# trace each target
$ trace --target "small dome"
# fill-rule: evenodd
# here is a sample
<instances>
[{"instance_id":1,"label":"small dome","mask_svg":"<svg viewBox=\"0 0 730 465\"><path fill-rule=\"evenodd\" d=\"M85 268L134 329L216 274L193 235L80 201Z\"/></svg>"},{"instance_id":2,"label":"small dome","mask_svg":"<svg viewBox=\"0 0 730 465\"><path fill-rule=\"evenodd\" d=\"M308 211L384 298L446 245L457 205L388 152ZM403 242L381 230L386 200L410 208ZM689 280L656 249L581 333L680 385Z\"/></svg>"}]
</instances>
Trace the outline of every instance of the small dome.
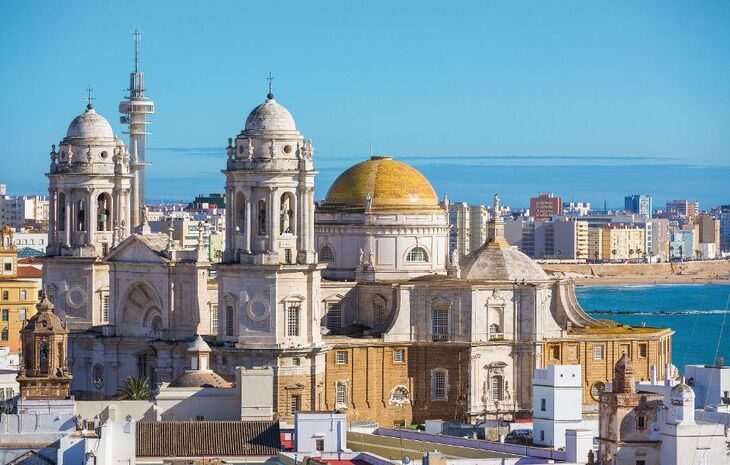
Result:
<instances>
[{"instance_id":1,"label":"small dome","mask_svg":"<svg viewBox=\"0 0 730 465\"><path fill-rule=\"evenodd\" d=\"M694 399L695 394L691 387L684 383L685 382L681 382L673 387L669 396L673 399L679 399L683 400Z\"/></svg>"},{"instance_id":2,"label":"small dome","mask_svg":"<svg viewBox=\"0 0 730 465\"><path fill-rule=\"evenodd\" d=\"M290 112L283 106L279 104L273 99L273 95L270 94L266 101L254 108L248 116L245 123L244 131L263 132L269 131L278 132L296 132L296 126L293 118Z\"/></svg>"},{"instance_id":3,"label":"small dome","mask_svg":"<svg viewBox=\"0 0 730 465\"><path fill-rule=\"evenodd\" d=\"M30 318L22 329L20 333L32 332L36 333L65 334L69 332L58 316L53 312L54 306L43 293L40 303L36 304L37 313Z\"/></svg>"},{"instance_id":4,"label":"small dome","mask_svg":"<svg viewBox=\"0 0 730 465\"><path fill-rule=\"evenodd\" d=\"M114 134L110 124L105 118L97 113L89 104L86 111L74 118L68 128L66 138L113 138Z\"/></svg>"},{"instance_id":5,"label":"small dome","mask_svg":"<svg viewBox=\"0 0 730 465\"><path fill-rule=\"evenodd\" d=\"M206 352L208 353L212 351L209 346L203 339L200 335L197 335L196 339L189 345L187 351L193 353Z\"/></svg>"},{"instance_id":6,"label":"small dome","mask_svg":"<svg viewBox=\"0 0 730 465\"><path fill-rule=\"evenodd\" d=\"M531 282L548 280L549 278L540 265L516 248L509 245L502 241L488 243L464 257L460 263L462 278L469 280L520 281Z\"/></svg>"},{"instance_id":7,"label":"small dome","mask_svg":"<svg viewBox=\"0 0 730 465\"><path fill-rule=\"evenodd\" d=\"M187 371L177 378L170 386L175 387L221 388L230 388L231 384L224 380L221 376L210 370L196 371Z\"/></svg>"},{"instance_id":8,"label":"small dome","mask_svg":"<svg viewBox=\"0 0 730 465\"><path fill-rule=\"evenodd\" d=\"M428 212L443 211L435 191L427 179L413 167L387 156L374 156L349 168L338 177L330 188L322 205L322 209L365 211L368 195L371 200L371 212L392 212L407 211Z\"/></svg>"}]
</instances>

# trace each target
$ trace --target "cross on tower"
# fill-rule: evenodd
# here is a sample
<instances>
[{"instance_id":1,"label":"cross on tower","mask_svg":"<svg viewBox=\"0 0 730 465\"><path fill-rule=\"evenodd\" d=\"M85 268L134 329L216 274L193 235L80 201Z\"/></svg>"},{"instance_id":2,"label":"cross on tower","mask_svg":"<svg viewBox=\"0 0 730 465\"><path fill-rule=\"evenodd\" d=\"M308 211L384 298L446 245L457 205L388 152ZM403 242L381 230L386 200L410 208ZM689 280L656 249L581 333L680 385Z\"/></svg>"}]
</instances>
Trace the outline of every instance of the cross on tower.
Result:
<instances>
[{"instance_id":1,"label":"cross on tower","mask_svg":"<svg viewBox=\"0 0 730 465\"><path fill-rule=\"evenodd\" d=\"M86 98L87 102L87 108L89 108L89 110L92 106L92 101L96 99L93 97L92 96L92 92L93 90L90 84L89 84L86 90L87 94Z\"/></svg>"},{"instance_id":2,"label":"cross on tower","mask_svg":"<svg viewBox=\"0 0 730 465\"><path fill-rule=\"evenodd\" d=\"M267 79L269 81L268 88L268 96L266 96L270 99L273 98L272 87L272 82L274 78L271 72L269 72Z\"/></svg>"}]
</instances>

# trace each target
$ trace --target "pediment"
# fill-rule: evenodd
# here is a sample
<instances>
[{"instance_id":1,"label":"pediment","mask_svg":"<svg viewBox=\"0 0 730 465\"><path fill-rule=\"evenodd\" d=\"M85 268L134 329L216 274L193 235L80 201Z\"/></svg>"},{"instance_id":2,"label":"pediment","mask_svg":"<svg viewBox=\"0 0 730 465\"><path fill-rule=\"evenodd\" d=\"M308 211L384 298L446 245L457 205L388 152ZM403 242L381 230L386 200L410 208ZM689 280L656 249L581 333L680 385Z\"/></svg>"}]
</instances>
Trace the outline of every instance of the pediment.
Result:
<instances>
[{"instance_id":1,"label":"pediment","mask_svg":"<svg viewBox=\"0 0 730 465\"><path fill-rule=\"evenodd\" d=\"M115 263L150 263L154 264L165 263L169 260L161 255L161 250L153 249L147 242L134 235L126 239L110 252L105 259L106 262Z\"/></svg>"}]
</instances>

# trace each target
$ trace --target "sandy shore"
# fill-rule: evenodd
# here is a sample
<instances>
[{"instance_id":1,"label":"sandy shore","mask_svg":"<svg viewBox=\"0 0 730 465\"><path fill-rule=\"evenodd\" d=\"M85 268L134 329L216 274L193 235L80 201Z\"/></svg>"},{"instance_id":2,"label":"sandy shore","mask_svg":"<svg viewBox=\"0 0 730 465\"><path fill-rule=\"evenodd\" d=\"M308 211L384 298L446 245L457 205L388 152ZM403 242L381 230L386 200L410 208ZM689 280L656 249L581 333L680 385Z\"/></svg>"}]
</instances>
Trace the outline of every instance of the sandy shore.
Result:
<instances>
[{"instance_id":1,"label":"sandy shore","mask_svg":"<svg viewBox=\"0 0 730 465\"><path fill-rule=\"evenodd\" d=\"M730 260L713 260L711 261L700 261L686 262L682 264L674 263L640 264L546 264L542 267L550 273L562 275L568 278L574 279L577 284L604 285L618 285L677 284L723 284L730 285Z\"/></svg>"}]
</instances>

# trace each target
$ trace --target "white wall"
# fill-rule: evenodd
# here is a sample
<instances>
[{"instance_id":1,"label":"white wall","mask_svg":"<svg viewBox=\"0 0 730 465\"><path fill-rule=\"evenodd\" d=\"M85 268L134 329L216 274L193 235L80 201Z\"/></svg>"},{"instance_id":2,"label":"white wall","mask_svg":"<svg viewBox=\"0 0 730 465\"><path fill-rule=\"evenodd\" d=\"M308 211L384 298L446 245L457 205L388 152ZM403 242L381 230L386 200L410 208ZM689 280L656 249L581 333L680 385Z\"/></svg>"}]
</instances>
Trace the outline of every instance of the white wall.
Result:
<instances>
[{"instance_id":1,"label":"white wall","mask_svg":"<svg viewBox=\"0 0 730 465\"><path fill-rule=\"evenodd\" d=\"M295 414L295 451L300 452L312 452L316 451L316 443L319 439L324 440L324 452L336 452L347 449L346 428L346 414L332 413L299 412Z\"/></svg>"},{"instance_id":2,"label":"white wall","mask_svg":"<svg viewBox=\"0 0 730 465\"><path fill-rule=\"evenodd\" d=\"M533 380L533 443L557 448L566 447L565 436L567 429L581 429L582 417L581 365L550 365L545 369L535 369Z\"/></svg>"},{"instance_id":3,"label":"white wall","mask_svg":"<svg viewBox=\"0 0 730 465\"><path fill-rule=\"evenodd\" d=\"M702 409L705 405L709 406L722 404L722 398L727 390L730 395L730 367L722 367L699 365L686 365L684 370L686 379L692 386L696 396L695 401L696 408Z\"/></svg>"}]
</instances>

